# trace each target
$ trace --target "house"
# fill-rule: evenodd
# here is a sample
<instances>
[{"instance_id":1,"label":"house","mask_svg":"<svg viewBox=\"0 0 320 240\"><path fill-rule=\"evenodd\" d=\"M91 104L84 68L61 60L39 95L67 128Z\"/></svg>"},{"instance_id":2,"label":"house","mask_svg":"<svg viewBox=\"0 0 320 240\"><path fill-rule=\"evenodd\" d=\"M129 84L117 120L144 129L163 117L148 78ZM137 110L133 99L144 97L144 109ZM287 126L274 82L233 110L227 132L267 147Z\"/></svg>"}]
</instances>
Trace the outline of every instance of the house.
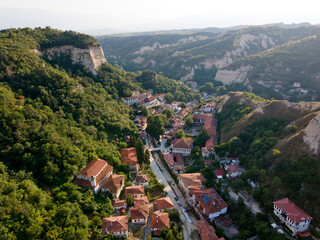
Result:
<instances>
[{"instance_id":1,"label":"house","mask_svg":"<svg viewBox=\"0 0 320 240\"><path fill-rule=\"evenodd\" d=\"M204 113L202 109L196 109L194 112L195 115L202 115Z\"/></svg>"},{"instance_id":2,"label":"house","mask_svg":"<svg viewBox=\"0 0 320 240\"><path fill-rule=\"evenodd\" d=\"M216 235L215 230L206 220L201 220L203 221L197 221L197 229L200 235L201 239L202 240L224 240L224 237L220 238Z\"/></svg>"},{"instance_id":3,"label":"house","mask_svg":"<svg viewBox=\"0 0 320 240\"><path fill-rule=\"evenodd\" d=\"M202 220L207 219L210 221L212 221L219 216L226 213L228 205L227 204L213 188L206 189L203 187L199 189L196 188L190 189L190 194L191 198L187 201L192 203L192 205L194 209L197 214Z\"/></svg>"},{"instance_id":4,"label":"house","mask_svg":"<svg viewBox=\"0 0 320 240\"><path fill-rule=\"evenodd\" d=\"M283 223L292 231L292 235L295 236L297 235L301 237L309 236L310 235L309 228L312 218L300 208L289 199L285 198L274 202L274 214L279 217L282 223Z\"/></svg>"},{"instance_id":5,"label":"house","mask_svg":"<svg viewBox=\"0 0 320 240\"><path fill-rule=\"evenodd\" d=\"M143 197L145 194L144 187L140 185L138 186L130 186L125 188L125 196L131 195L135 198L139 197Z\"/></svg>"},{"instance_id":6,"label":"house","mask_svg":"<svg viewBox=\"0 0 320 240\"><path fill-rule=\"evenodd\" d=\"M106 180L113 172L113 167L108 164L105 160L100 159L97 159L93 160L88 164L84 167L83 167L81 171L77 173L75 181L75 184L86 188L91 188L94 193L97 194L103 184Z\"/></svg>"},{"instance_id":7,"label":"house","mask_svg":"<svg viewBox=\"0 0 320 240\"><path fill-rule=\"evenodd\" d=\"M186 82L188 86L190 86L192 88L197 88L197 82L191 81L187 81L189 82Z\"/></svg>"},{"instance_id":8,"label":"house","mask_svg":"<svg viewBox=\"0 0 320 240\"><path fill-rule=\"evenodd\" d=\"M207 113L211 113L214 112L216 105L214 102L210 102L205 105L200 108L203 110L203 112Z\"/></svg>"},{"instance_id":9,"label":"house","mask_svg":"<svg viewBox=\"0 0 320 240\"><path fill-rule=\"evenodd\" d=\"M136 184L141 185L145 187L149 185L149 180L150 182L149 176L146 174L138 173L136 177Z\"/></svg>"},{"instance_id":10,"label":"house","mask_svg":"<svg viewBox=\"0 0 320 240\"><path fill-rule=\"evenodd\" d=\"M147 126L147 118L146 116L138 115L134 118L134 120L133 121L135 125L136 125L139 130L140 131L145 130Z\"/></svg>"},{"instance_id":11,"label":"house","mask_svg":"<svg viewBox=\"0 0 320 240\"><path fill-rule=\"evenodd\" d=\"M174 207L174 205L169 197L166 197L157 199L153 202L153 210L154 212L158 211L162 212L167 209L172 210Z\"/></svg>"},{"instance_id":12,"label":"house","mask_svg":"<svg viewBox=\"0 0 320 240\"><path fill-rule=\"evenodd\" d=\"M152 213L150 228L151 226L151 231L154 236L160 236L160 233L162 228L166 229L170 229L170 224L169 213L155 212Z\"/></svg>"},{"instance_id":13,"label":"house","mask_svg":"<svg viewBox=\"0 0 320 240\"><path fill-rule=\"evenodd\" d=\"M164 153L163 156L165 161L170 169L173 169L174 166L179 166L183 167L184 166L184 162L182 154L174 154Z\"/></svg>"},{"instance_id":14,"label":"house","mask_svg":"<svg viewBox=\"0 0 320 240\"><path fill-rule=\"evenodd\" d=\"M240 166L240 165L233 163L229 164L227 164L226 163L225 168L227 172L227 177L231 178L235 178L240 176L241 174L245 172L245 169Z\"/></svg>"},{"instance_id":15,"label":"house","mask_svg":"<svg viewBox=\"0 0 320 240\"><path fill-rule=\"evenodd\" d=\"M184 156L189 156L191 155L191 151L193 147L193 140L189 139L177 139L172 142L172 153L182 154Z\"/></svg>"},{"instance_id":16,"label":"house","mask_svg":"<svg viewBox=\"0 0 320 240\"><path fill-rule=\"evenodd\" d=\"M124 148L120 150L121 158L121 162L127 164L129 166L129 170L132 171L137 171L139 168L139 166L136 152L136 148L132 147L133 148Z\"/></svg>"},{"instance_id":17,"label":"house","mask_svg":"<svg viewBox=\"0 0 320 240\"><path fill-rule=\"evenodd\" d=\"M207 97L208 93L207 95L207 92L202 92L200 93L203 98Z\"/></svg>"},{"instance_id":18,"label":"house","mask_svg":"<svg viewBox=\"0 0 320 240\"><path fill-rule=\"evenodd\" d=\"M155 94L155 95L158 99L159 101L163 101L165 98L165 94L163 93L159 94Z\"/></svg>"},{"instance_id":19,"label":"house","mask_svg":"<svg viewBox=\"0 0 320 240\"><path fill-rule=\"evenodd\" d=\"M146 106L156 105L160 104L160 103L156 96L151 96L145 99L145 101L144 106L148 107Z\"/></svg>"},{"instance_id":20,"label":"house","mask_svg":"<svg viewBox=\"0 0 320 240\"><path fill-rule=\"evenodd\" d=\"M299 82L294 82L294 83L293 87L300 88L301 87L301 83Z\"/></svg>"},{"instance_id":21,"label":"house","mask_svg":"<svg viewBox=\"0 0 320 240\"><path fill-rule=\"evenodd\" d=\"M116 238L128 238L128 216L124 215L125 216L120 216L104 218L102 220L102 234L107 235L107 234L111 234Z\"/></svg>"},{"instance_id":22,"label":"house","mask_svg":"<svg viewBox=\"0 0 320 240\"><path fill-rule=\"evenodd\" d=\"M126 209L127 207L127 202L126 200L114 199L112 201L112 205L114 209L115 210Z\"/></svg>"},{"instance_id":23,"label":"house","mask_svg":"<svg viewBox=\"0 0 320 240\"><path fill-rule=\"evenodd\" d=\"M211 153L207 148L203 147L201 149L202 153L202 157L205 158L206 158L210 157Z\"/></svg>"},{"instance_id":24,"label":"house","mask_svg":"<svg viewBox=\"0 0 320 240\"><path fill-rule=\"evenodd\" d=\"M123 98L124 102L130 105L137 104L141 102L146 98L152 94L148 93L142 93L144 94L139 94L131 96L132 97L127 97Z\"/></svg>"},{"instance_id":25,"label":"house","mask_svg":"<svg viewBox=\"0 0 320 240\"><path fill-rule=\"evenodd\" d=\"M147 134L145 133L147 132L141 131L138 132L139 137L143 140L145 140Z\"/></svg>"},{"instance_id":26,"label":"house","mask_svg":"<svg viewBox=\"0 0 320 240\"><path fill-rule=\"evenodd\" d=\"M202 185L205 180L204 176L200 173L185 173L183 174L178 174L178 178L179 184L180 189L185 193L188 198L189 196L189 188L194 187L201 188Z\"/></svg>"},{"instance_id":27,"label":"house","mask_svg":"<svg viewBox=\"0 0 320 240\"><path fill-rule=\"evenodd\" d=\"M149 205L141 205L136 207L134 207L130 209L130 215L132 223L141 224L146 224L149 214Z\"/></svg>"},{"instance_id":28,"label":"house","mask_svg":"<svg viewBox=\"0 0 320 240\"><path fill-rule=\"evenodd\" d=\"M177 175L180 174L184 173L186 169L186 167L184 166L173 166L172 170L171 170L173 174Z\"/></svg>"},{"instance_id":29,"label":"house","mask_svg":"<svg viewBox=\"0 0 320 240\"><path fill-rule=\"evenodd\" d=\"M213 171L215 172L214 173L218 179L223 179L223 178L225 175L224 171L221 169L217 169Z\"/></svg>"},{"instance_id":30,"label":"house","mask_svg":"<svg viewBox=\"0 0 320 240\"><path fill-rule=\"evenodd\" d=\"M137 207L143 205L149 205L149 201L147 196L142 197L134 198L133 201L134 206Z\"/></svg>"},{"instance_id":31,"label":"house","mask_svg":"<svg viewBox=\"0 0 320 240\"><path fill-rule=\"evenodd\" d=\"M101 188L101 191L104 192L109 192L113 197L114 198L119 198L121 192L124 186L125 182L125 176L123 175L112 174L104 183Z\"/></svg>"}]
</instances>

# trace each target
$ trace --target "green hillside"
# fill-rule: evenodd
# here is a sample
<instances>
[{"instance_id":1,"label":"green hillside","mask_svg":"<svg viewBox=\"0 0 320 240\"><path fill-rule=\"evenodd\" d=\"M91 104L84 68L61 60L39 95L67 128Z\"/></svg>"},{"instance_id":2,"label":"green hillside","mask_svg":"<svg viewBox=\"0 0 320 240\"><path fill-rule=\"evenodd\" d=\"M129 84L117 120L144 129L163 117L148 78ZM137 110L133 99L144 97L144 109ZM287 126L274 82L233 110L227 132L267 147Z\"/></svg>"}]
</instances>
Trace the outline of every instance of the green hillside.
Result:
<instances>
[{"instance_id":1,"label":"green hillside","mask_svg":"<svg viewBox=\"0 0 320 240\"><path fill-rule=\"evenodd\" d=\"M132 36L112 36L99 37L107 59L112 64L117 64L127 70L132 71L151 69L157 72L161 72L166 76L176 79L197 81L201 85L207 82L214 82L214 78L218 69L225 68L239 59L258 53L263 52L273 47L320 33L320 26L292 26L292 28L288 28L280 24L279 26L275 25L248 27L221 32L205 32L201 31L189 33L175 33L171 34L161 33L144 34Z\"/></svg>"}]
</instances>

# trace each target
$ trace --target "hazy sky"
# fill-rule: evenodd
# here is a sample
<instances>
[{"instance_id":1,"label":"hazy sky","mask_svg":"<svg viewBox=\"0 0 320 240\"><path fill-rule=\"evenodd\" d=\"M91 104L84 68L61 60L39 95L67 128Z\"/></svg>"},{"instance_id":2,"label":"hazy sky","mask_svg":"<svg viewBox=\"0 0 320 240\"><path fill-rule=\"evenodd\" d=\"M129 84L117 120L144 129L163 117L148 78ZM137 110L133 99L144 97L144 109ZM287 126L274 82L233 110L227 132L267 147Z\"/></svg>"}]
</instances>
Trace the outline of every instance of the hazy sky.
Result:
<instances>
[{"instance_id":1,"label":"hazy sky","mask_svg":"<svg viewBox=\"0 0 320 240\"><path fill-rule=\"evenodd\" d=\"M26 27L49 26L63 30L70 29L82 32L93 32L93 30L105 29L105 31L113 32L134 31L143 31L186 28L221 27L240 25L255 25L280 22L289 23L309 22L313 24L320 24L320 0L306 0L302 1L292 0L270 0L266 1L250 0L163 0L159 1L149 0L50 0L0 0L0 29L15 27Z\"/></svg>"}]
</instances>

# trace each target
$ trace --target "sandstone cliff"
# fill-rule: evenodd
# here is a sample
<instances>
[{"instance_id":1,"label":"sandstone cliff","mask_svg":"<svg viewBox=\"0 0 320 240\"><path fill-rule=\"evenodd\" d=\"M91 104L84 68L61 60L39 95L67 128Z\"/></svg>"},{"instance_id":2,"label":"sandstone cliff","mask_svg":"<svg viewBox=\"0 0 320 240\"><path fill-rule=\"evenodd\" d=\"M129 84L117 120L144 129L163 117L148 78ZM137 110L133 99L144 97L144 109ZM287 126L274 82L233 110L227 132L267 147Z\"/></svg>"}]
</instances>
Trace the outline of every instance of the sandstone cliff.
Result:
<instances>
[{"instance_id":1,"label":"sandstone cliff","mask_svg":"<svg viewBox=\"0 0 320 240\"><path fill-rule=\"evenodd\" d=\"M55 58L53 57L58 57L61 55L66 55L70 56L71 59L73 64L80 64L84 66L94 74L96 75L97 74L97 70L100 68L103 63L107 62L105 58L104 53L101 46L92 46L86 49L77 48L71 45L64 45L66 46L62 46L45 49L43 52L35 51L39 55L43 54L47 56L49 60L51 60Z\"/></svg>"}]
</instances>

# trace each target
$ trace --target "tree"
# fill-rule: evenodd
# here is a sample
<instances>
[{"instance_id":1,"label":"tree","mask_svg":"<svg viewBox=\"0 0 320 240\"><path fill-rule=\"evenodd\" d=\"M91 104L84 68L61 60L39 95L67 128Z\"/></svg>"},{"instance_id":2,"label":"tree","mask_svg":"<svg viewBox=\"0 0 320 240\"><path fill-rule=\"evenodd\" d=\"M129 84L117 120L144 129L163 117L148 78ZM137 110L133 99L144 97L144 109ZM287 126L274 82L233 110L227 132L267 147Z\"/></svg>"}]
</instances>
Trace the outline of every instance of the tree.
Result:
<instances>
[{"instance_id":1,"label":"tree","mask_svg":"<svg viewBox=\"0 0 320 240\"><path fill-rule=\"evenodd\" d=\"M186 108L187 107L186 103L182 102L179 106L182 108Z\"/></svg>"},{"instance_id":2,"label":"tree","mask_svg":"<svg viewBox=\"0 0 320 240\"><path fill-rule=\"evenodd\" d=\"M126 198L127 204L129 207L133 206L133 199L134 199L132 195L128 195Z\"/></svg>"},{"instance_id":3,"label":"tree","mask_svg":"<svg viewBox=\"0 0 320 240\"><path fill-rule=\"evenodd\" d=\"M174 115L174 111L170 109L164 109L162 112L162 114L166 115L167 119L169 119L173 117Z\"/></svg>"},{"instance_id":4,"label":"tree","mask_svg":"<svg viewBox=\"0 0 320 240\"><path fill-rule=\"evenodd\" d=\"M148 116L149 115L149 111L147 107L143 105L138 108L141 110L141 114L144 116Z\"/></svg>"},{"instance_id":5,"label":"tree","mask_svg":"<svg viewBox=\"0 0 320 240\"><path fill-rule=\"evenodd\" d=\"M180 139L180 138L184 138L185 137L185 133L183 129L178 129L175 133L175 138Z\"/></svg>"},{"instance_id":6,"label":"tree","mask_svg":"<svg viewBox=\"0 0 320 240\"><path fill-rule=\"evenodd\" d=\"M174 98L174 96L170 93L166 93L165 98L166 103L171 104L173 102Z\"/></svg>"},{"instance_id":7,"label":"tree","mask_svg":"<svg viewBox=\"0 0 320 240\"><path fill-rule=\"evenodd\" d=\"M188 127L191 127L193 125L194 121L191 116L187 116L184 121L185 121L185 125Z\"/></svg>"},{"instance_id":8,"label":"tree","mask_svg":"<svg viewBox=\"0 0 320 240\"><path fill-rule=\"evenodd\" d=\"M272 157L276 158L277 157L281 154L281 151L278 149L273 149L272 152Z\"/></svg>"},{"instance_id":9,"label":"tree","mask_svg":"<svg viewBox=\"0 0 320 240\"><path fill-rule=\"evenodd\" d=\"M216 91L217 95L221 96L222 95L226 94L228 92L226 88L223 86L221 86L217 88Z\"/></svg>"},{"instance_id":10,"label":"tree","mask_svg":"<svg viewBox=\"0 0 320 240\"><path fill-rule=\"evenodd\" d=\"M195 145L202 147L204 147L206 142L210 137L211 135L204 127L196 138L194 142Z\"/></svg>"},{"instance_id":11,"label":"tree","mask_svg":"<svg viewBox=\"0 0 320 240\"><path fill-rule=\"evenodd\" d=\"M146 165L150 165L150 153L148 149L146 149L145 152L144 158L144 162Z\"/></svg>"},{"instance_id":12,"label":"tree","mask_svg":"<svg viewBox=\"0 0 320 240\"><path fill-rule=\"evenodd\" d=\"M163 117L164 116L160 114L158 115L150 115L147 119L147 130L146 128L147 133L154 137L158 138L159 136L164 134L165 132Z\"/></svg>"}]
</instances>

